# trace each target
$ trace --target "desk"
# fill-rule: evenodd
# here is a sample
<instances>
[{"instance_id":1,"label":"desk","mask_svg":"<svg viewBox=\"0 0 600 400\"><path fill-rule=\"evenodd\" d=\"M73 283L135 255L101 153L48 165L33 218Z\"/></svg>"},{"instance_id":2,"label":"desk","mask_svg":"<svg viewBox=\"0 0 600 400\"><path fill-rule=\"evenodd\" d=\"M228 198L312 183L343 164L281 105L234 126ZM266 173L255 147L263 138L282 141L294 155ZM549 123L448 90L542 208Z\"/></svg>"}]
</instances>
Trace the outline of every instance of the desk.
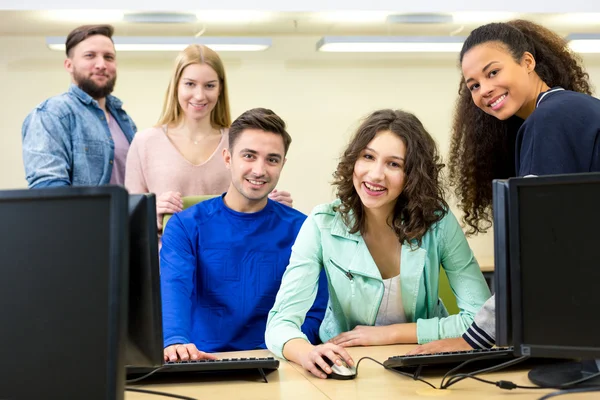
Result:
<instances>
[{"instance_id":1,"label":"desk","mask_svg":"<svg viewBox=\"0 0 600 400\"><path fill-rule=\"evenodd\" d=\"M190 396L199 400L212 399L220 400L243 399L322 400L320 399L345 400L359 399L361 400L398 398L404 400L423 400L433 398L441 398L449 400L472 400L491 399L534 400L554 390L531 390L519 389L508 391L470 379L464 380L447 390L434 390L422 383L386 370L374 362L366 359L360 362L357 379L348 381L322 380L314 377L298 365L281 360L279 370L268 374L269 384L262 383L259 376L254 380L233 377L208 379L203 377L196 382L140 385L134 387ZM391 356L403 354L412 349L415 345L393 345L395 346L360 347L348 349L355 361L366 355L382 362ZM512 370L506 373L499 372L485 375L491 380L509 380L522 385L532 386L527 377L527 370ZM271 355L267 350L221 354L225 357L263 357ZM599 398L598 392L558 397L567 400L590 400ZM126 392L126 400L161 400L159 396ZM439 386L442 376L426 378L432 384Z\"/></svg>"}]
</instances>

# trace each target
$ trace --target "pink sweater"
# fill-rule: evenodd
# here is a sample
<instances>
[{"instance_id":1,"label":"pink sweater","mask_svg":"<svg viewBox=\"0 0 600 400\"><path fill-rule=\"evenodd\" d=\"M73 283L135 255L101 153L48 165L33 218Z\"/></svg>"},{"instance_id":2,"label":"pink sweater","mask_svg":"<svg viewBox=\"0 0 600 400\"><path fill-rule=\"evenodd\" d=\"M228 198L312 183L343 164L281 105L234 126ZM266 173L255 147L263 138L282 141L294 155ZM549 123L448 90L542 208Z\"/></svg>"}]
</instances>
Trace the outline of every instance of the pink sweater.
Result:
<instances>
[{"instance_id":1,"label":"pink sweater","mask_svg":"<svg viewBox=\"0 0 600 400\"><path fill-rule=\"evenodd\" d=\"M126 166L125 187L132 193L154 193L158 196L167 191L179 191L182 196L199 195L219 195L227 190L231 181L230 172L226 168L222 155L222 149L228 147L228 132L225 128L221 130L222 137L216 149L207 161L199 165L194 165L185 159L168 138L162 127L152 127L136 134L130 146Z\"/></svg>"}]
</instances>

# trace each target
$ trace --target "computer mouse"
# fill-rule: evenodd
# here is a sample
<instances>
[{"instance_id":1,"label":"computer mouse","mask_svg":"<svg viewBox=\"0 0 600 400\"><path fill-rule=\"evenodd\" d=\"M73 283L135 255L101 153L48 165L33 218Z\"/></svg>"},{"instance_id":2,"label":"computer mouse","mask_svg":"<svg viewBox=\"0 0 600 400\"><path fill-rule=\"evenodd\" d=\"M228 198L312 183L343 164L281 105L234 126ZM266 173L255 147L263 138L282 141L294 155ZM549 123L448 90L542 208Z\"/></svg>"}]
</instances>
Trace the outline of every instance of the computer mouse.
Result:
<instances>
[{"instance_id":1,"label":"computer mouse","mask_svg":"<svg viewBox=\"0 0 600 400\"><path fill-rule=\"evenodd\" d=\"M345 380L350 380L356 378L356 368L352 366L348 366L343 359L341 359L342 365L340 366L331 361L328 357L323 356L323 360L329 365L332 371L330 374L326 374L328 379Z\"/></svg>"}]
</instances>

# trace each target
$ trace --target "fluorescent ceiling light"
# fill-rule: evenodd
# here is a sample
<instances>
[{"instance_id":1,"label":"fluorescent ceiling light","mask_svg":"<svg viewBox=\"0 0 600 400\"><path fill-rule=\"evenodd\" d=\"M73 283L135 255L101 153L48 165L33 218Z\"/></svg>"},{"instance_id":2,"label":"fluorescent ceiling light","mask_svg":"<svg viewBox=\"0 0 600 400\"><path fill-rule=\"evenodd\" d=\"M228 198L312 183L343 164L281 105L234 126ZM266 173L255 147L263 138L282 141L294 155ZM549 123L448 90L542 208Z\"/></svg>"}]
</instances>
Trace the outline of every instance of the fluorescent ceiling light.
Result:
<instances>
[{"instance_id":1,"label":"fluorescent ceiling light","mask_svg":"<svg viewBox=\"0 0 600 400\"><path fill-rule=\"evenodd\" d=\"M124 12L119 10L104 10L100 9L96 10L59 10L43 11L43 16L47 19L55 21L73 22L81 24L90 23L109 23L123 20Z\"/></svg>"},{"instance_id":2,"label":"fluorescent ceiling light","mask_svg":"<svg viewBox=\"0 0 600 400\"><path fill-rule=\"evenodd\" d=\"M272 42L270 38L230 37L136 37L123 37L113 36L116 51L180 51L186 48L190 44L203 44L216 51L262 51L267 49L271 46ZM65 51L65 37L46 37L46 43L50 49L55 50Z\"/></svg>"},{"instance_id":3,"label":"fluorescent ceiling light","mask_svg":"<svg viewBox=\"0 0 600 400\"><path fill-rule=\"evenodd\" d=\"M197 11L196 16L199 21L206 23L243 23L264 22L272 18L272 14L268 12L249 10L204 10L202 11Z\"/></svg>"},{"instance_id":4,"label":"fluorescent ceiling light","mask_svg":"<svg viewBox=\"0 0 600 400\"><path fill-rule=\"evenodd\" d=\"M414 14L396 14L388 16L387 21L388 23L397 24L445 24L453 22L453 18L451 14L437 13L416 13Z\"/></svg>"},{"instance_id":5,"label":"fluorescent ceiling light","mask_svg":"<svg viewBox=\"0 0 600 400\"><path fill-rule=\"evenodd\" d=\"M320 21L332 23L385 23L387 17L390 13L389 12L375 11L330 11L316 12L315 19Z\"/></svg>"},{"instance_id":6,"label":"fluorescent ceiling light","mask_svg":"<svg viewBox=\"0 0 600 400\"><path fill-rule=\"evenodd\" d=\"M483 24L491 22L500 22L507 21L513 19L517 17L517 13L505 12L457 12L452 14L453 22L459 24Z\"/></svg>"},{"instance_id":7,"label":"fluorescent ceiling light","mask_svg":"<svg viewBox=\"0 0 600 400\"><path fill-rule=\"evenodd\" d=\"M572 34L566 37L568 45L574 52L583 53L600 53L600 35L596 34Z\"/></svg>"},{"instance_id":8,"label":"fluorescent ceiling light","mask_svg":"<svg viewBox=\"0 0 600 400\"><path fill-rule=\"evenodd\" d=\"M191 13L163 12L133 12L124 14L124 19L126 22L139 23L193 23L197 22L197 18L195 14Z\"/></svg>"},{"instance_id":9,"label":"fluorescent ceiling light","mask_svg":"<svg viewBox=\"0 0 600 400\"><path fill-rule=\"evenodd\" d=\"M559 14L548 18L549 22L556 24L575 24L579 25L584 24L588 25L591 24L598 24L600 21L600 13L566 13L564 14Z\"/></svg>"},{"instance_id":10,"label":"fluorescent ceiling light","mask_svg":"<svg viewBox=\"0 0 600 400\"><path fill-rule=\"evenodd\" d=\"M317 44L317 50L327 52L411 52L415 53L428 52L447 52L456 53L460 52L465 37L429 37L425 36L405 37L381 36L334 37L322 37Z\"/></svg>"}]
</instances>

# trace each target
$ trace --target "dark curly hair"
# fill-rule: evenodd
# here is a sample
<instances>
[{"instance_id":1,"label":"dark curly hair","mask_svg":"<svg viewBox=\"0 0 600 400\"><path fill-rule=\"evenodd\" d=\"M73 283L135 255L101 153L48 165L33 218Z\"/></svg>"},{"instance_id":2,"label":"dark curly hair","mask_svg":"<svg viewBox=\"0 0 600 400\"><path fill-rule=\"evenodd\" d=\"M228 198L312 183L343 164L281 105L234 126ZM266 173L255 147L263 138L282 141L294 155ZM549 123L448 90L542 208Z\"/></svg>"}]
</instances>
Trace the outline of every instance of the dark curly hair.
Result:
<instances>
[{"instance_id":1,"label":"dark curly hair","mask_svg":"<svg viewBox=\"0 0 600 400\"><path fill-rule=\"evenodd\" d=\"M351 233L365 232L366 224L363 205L353 183L353 176L355 164L361 153L380 131L390 131L397 135L406 145L406 151L404 167L405 185L397 200L390 223L401 243L407 240L420 246L424 235L433 224L441 220L447 212L448 208L440 180L440 173L444 165L440 161L436 144L417 117L410 113L399 110L384 109L374 112L365 119L351 140L340 161L334 174L334 184L337 188L337 194L342 204L337 208Z\"/></svg>"},{"instance_id":2,"label":"dark curly hair","mask_svg":"<svg viewBox=\"0 0 600 400\"><path fill-rule=\"evenodd\" d=\"M516 134L524 120L514 116L504 121L487 114L475 105L463 77L460 81L457 101L455 110L450 148L449 171L450 184L454 187L460 208L464 211L463 221L468 225L467 234L485 233L491 224L492 180L508 178L516 175L514 154ZM515 61L520 63L525 52L531 53L536 61L535 72L549 87L560 86L568 90L591 94L591 88L588 75L584 70L581 59L569 49L564 39L547 28L526 20L515 20L505 23L490 23L473 30L464 43L460 55L461 64L463 57L472 47L489 42L499 42L508 50Z\"/></svg>"}]
</instances>

